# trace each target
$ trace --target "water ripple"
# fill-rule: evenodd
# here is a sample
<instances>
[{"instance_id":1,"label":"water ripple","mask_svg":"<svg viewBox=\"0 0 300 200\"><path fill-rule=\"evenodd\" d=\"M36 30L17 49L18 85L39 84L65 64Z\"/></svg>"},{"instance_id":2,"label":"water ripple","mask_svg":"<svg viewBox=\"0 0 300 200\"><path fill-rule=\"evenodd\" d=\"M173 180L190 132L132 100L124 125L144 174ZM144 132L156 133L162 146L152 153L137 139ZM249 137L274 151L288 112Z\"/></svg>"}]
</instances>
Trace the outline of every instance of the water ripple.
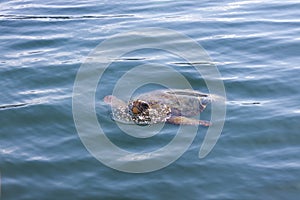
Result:
<instances>
[{"instance_id":1,"label":"water ripple","mask_svg":"<svg viewBox=\"0 0 300 200\"><path fill-rule=\"evenodd\" d=\"M295 0L280 1L276 0L271 1L253 0L198 1L188 0L184 1L156 0L132 2L126 1L101 1L69 0L63 1L7 0L1 2L0 26L1 30L0 41L0 81L1 85L0 110L0 151L1 179L3 199L100 199L194 199L200 196L204 199L265 199L272 197L279 199L298 199L300 195L299 176L299 124L300 110L299 101L300 23L299 2ZM204 130L200 128L197 137L189 150L179 159L167 168L148 174L130 174L120 173L101 164L84 147L77 134L72 116L71 98L73 85L77 71L88 55L98 44L117 33L144 27L165 27L182 32L196 41L205 48L213 61L195 60L191 63L165 52L145 50L131 52L119 58L107 58L112 64L105 73L107 77L103 76L104 89L100 88L96 96L97 100L106 93L110 94L114 83L131 68L146 63L156 63L171 66L190 80L195 89L206 87L205 82L192 68L191 64L207 67L215 64L221 73L227 94L227 119L221 136L212 152L204 159L198 160L199 147L205 136ZM115 143L134 151L156 149L169 142L174 135L159 135L150 143L126 136L109 120L99 116L108 131L108 135ZM125 40L106 51L125 50L136 38L132 34L131 41ZM164 40L165 36L160 34L162 46L176 43L184 45L184 41ZM170 125L163 128L172 132L176 128ZM168 74L157 74L164 78L173 78ZM140 74L146 75L157 72L150 70ZM95 108L103 109L98 100ZM138 40L136 47L143 42ZM207 81L215 81L213 77Z\"/></svg>"},{"instance_id":2,"label":"water ripple","mask_svg":"<svg viewBox=\"0 0 300 200\"><path fill-rule=\"evenodd\" d=\"M16 15L11 14L7 15L0 15L0 21L1 19L4 20L78 20L97 19L104 19L121 18L125 18L134 17L135 15L128 14L110 15L82 15L84 16L79 15L75 16L75 15L70 16L66 15Z\"/></svg>"}]
</instances>

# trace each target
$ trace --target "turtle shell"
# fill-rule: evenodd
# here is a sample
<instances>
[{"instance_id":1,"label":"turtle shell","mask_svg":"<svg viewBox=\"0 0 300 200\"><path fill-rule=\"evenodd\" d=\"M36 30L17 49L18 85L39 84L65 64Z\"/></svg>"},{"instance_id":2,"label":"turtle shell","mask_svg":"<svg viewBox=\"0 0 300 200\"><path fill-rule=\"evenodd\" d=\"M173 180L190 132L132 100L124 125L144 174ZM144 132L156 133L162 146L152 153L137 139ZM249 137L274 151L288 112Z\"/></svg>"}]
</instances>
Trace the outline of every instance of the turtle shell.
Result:
<instances>
[{"instance_id":1,"label":"turtle shell","mask_svg":"<svg viewBox=\"0 0 300 200\"><path fill-rule=\"evenodd\" d=\"M202 93L198 91L181 89L177 89L173 90L158 90L146 93L140 95L135 98L149 103L152 108L161 109L163 104L171 109L171 115L180 116L195 116L204 110L207 104L211 102L210 95Z\"/></svg>"}]
</instances>

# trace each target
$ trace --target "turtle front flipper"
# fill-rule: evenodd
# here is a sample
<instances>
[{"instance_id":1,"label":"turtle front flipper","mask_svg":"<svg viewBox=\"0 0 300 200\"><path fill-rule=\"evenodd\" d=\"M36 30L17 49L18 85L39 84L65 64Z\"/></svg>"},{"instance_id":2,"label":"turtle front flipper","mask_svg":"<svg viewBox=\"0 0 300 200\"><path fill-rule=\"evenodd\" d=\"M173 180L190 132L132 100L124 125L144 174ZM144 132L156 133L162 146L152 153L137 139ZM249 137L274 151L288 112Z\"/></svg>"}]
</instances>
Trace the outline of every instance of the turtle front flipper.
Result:
<instances>
[{"instance_id":1,"label":"turtle front flipper","mask_svg":"<svg viewBox=\"0 0 300 200\"><path fill-rule=\"evenodd\" d=\"M125 107L123 108L127 107L127 104L123 101L112 95L107 95L109 96L105 96L103 100L106 104L111 105L113 107Z\"/></svg>"},{"instance_id":2,"label":"turtle front flipper","mask_svg":"<svg viewBox=\"0 0 300 200\"><path fill-rule=\"evenodd\" d=\"M211 122L203 120L193 119L195 118L189 118L182 116L174 116L170 117L167 121L170 123L175 124L181 125L179 124L188 125L195 125L210 126L212 125Z\"/></svg>"}]
</instances>

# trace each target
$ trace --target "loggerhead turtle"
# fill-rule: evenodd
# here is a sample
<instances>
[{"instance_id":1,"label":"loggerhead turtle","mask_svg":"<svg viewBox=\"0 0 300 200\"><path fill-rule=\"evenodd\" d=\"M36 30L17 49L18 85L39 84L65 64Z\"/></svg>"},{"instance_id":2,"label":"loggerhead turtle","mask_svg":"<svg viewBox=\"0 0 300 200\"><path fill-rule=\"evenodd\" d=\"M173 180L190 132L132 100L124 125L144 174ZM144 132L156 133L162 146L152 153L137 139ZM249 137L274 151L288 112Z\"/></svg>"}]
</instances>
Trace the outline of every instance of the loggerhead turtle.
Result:
<instances>
[{"instance_id":1,"label":"loggerhead turtle","mask_svg":"<svg viewBox=\"0 0 300 200\"><path fill-rule=\"evenodd\" d=\"M134 100L130 100L127 104L123 101L114 96L110 95L104 97L104 103L111 105L114 120L119 121L126 123L131 123L133 122L138 125L148 125L158 123L166 122L174 124L195 125L209 126L212 124L210 122L193 118L190 118L197 115L205 109L207 104L213 100L211 95L202 93L198 91L186 89L164 89L162 90L157 90L139 95Z\"/></svg>"}]
</instances>

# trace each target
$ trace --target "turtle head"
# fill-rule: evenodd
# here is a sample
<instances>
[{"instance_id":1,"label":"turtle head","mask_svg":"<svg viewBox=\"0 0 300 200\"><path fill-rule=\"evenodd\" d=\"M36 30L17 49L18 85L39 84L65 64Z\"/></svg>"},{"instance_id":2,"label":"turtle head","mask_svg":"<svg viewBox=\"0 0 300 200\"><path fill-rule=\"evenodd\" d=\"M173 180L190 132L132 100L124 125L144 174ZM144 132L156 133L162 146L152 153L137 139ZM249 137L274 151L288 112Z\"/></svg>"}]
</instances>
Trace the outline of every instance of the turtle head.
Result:
<instances>
[{"instance_id":1,"label":"turtle head","mask_svg":"<svg viewBox=\"0 0 300 200\"><path fill-rule=\"evenodd\" d=\"M140 100L137 100L129 102L128 109L129 109L129 113L131 116L133 121L138 125L148 125L151 123L151 119L149 115L149 111L150 107L148 103L145 101Z\"/></svg>"}]
</instances>

